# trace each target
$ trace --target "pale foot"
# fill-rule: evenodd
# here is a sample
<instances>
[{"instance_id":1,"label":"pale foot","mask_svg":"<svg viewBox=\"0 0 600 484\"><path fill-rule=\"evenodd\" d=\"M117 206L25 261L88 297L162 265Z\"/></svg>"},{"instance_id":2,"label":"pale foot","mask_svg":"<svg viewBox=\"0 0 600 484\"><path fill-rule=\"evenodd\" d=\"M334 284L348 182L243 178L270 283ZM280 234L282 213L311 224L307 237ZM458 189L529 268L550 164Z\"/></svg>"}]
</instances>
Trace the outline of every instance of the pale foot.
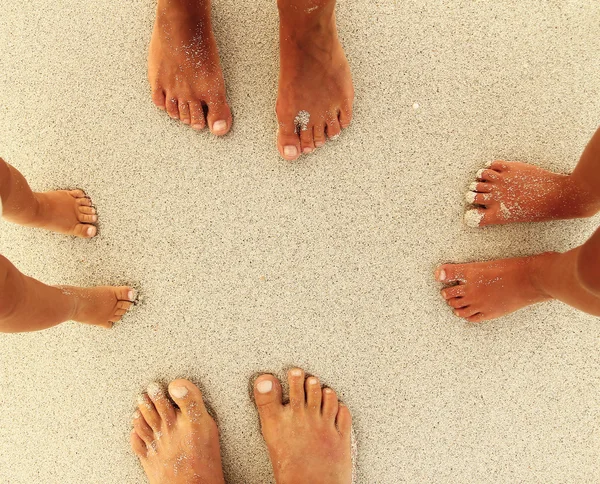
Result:
<instances>
[{"instance_id":1,"label":"pale foot","mask_svg":"<svg viewBox=\"0 0 600 484\"><path fill-rule=\"evenodd\" d=\"M97 232L96 224L98 218L90 200L82 190L61 190L42 193L33 193L37 206L32 215L24 215L20 213L14 216L6 216L5 218L12 222L27 226L46 229L58 233L85 238L93 238Z\"/></svg>"},{"instance_id":2,"label":"pale foot","mask_svg":"<svg viewBox=\"0 0 600 484\"><path fill-rule=\"evenodd\" d=\"M177 119L197 130L203 129L207 124L214 135L225 135L232 126L232 116L226 100L225 86L218 51L211 24L210 0L159 0L154 28L149 50L148 75L152 91L153 102L161 109L165 109L172 118ZM203 110L203 105L209 110L206 119Z\"/></svg>"},{"instance_id":3,"label":"pale foot","mask_svg":"<svg viewBox=\"0 0 600 484\"><path fill-rule=\"evenodd\" d=\"M339 402L336 393L328 388L321 388L318 378L310 377L305 381L305 374L299 367L289 371L288 375L290 404L282 405L282 391L280 383L273 375L265 374L258 377L254 385L254 395L260 418L263 436L267 445L277 484L352 484L351 429L351 416L348 408Z\"/></svg>"},{"instance_id":4,"label":"pale foot","mask_svg":"<svg viewBox=\"0 0 600 484\"><path fill-rule=\"evenodd\" d=\"M600 206L598 198L590 188L570 175L565 175L549 172L538 167L518 162L495 161L486 169L480 170L477 174L477 182L472 183L466 195L467 202L479 206L465 212L465 223L471 227L518 222L532 222L587 217L595 214Z\"/></svg>"},{"instance_id":5,"label":"pale foot","mask_svg":"<svg viewBox=\"0 0 600 484\"><path fill-rule=\"evenodd\" d=\"M276 110L278 121L277 147L282 157L290 161L297 159L303 153L308 153L325 144L326 138L335 139L343 128L349 127L351 121L354 93L350 68L342 47L338 39L335 18L335 0L279 0L280 24L280 67L279 86Z\"/></svg>"},{"instance_id":6,"label":"pale foot","mask_svg":"<svg viewBox=\"0 0 600 484\"><path fill-rule=\"evenodd\" d=\"M115 322L118 322L134 303L135 296L135 292L132 288L124 286L120 287L102 286L89 288L85 288L66 286L57 286L61 291L63 295L67 296L72 300L73 308L73 315L71 319L77 322L111 328Z\"/></svg>"},{"instance_id":7,"label":"pale foot","mask_svg":"<svg viewBox=\"0 0 600 484\"><path fill-rule=\"evenodd\" d=\"M134 429L131 434L131 446L138 457L151 484L224 484L220 452L218 429L216 423L207 412L199 389L192 383L186 380L174 380L169 386L170 396L179 408L175 407L156 382L148 386L148 393L140 396L138 409L134 414L133 423Z\"/></svg>"},{"instance_id":8,"label":"pale foot","mask_svg":"<svg viewBox=\"0 0 600 484\"><path fill-rule=\"evenodd\" d=\"M441 292L448 305L452 308L455 315L474 323L492 319L508 314L530 305L552 299L545 291L540 280L541 267L548 264L559 255L555 253L547 253L529 257L505 259L485 262L462 264L446 264L439 267L435 274L436 280L447 285Z\"/></svg>"}]
</instances>

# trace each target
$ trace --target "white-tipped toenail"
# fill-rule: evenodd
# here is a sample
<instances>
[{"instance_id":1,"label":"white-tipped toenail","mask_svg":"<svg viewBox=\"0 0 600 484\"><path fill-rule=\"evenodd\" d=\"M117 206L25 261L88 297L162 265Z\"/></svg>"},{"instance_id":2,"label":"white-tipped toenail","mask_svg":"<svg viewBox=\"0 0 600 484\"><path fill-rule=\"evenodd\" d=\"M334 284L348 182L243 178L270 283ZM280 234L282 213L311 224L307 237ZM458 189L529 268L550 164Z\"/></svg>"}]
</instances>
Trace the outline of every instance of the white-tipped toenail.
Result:
<instances>
[{"instance_id":1,"label":"white-tipped toenail","mask_svg":"<svg viewBox=\"0 0 600 484\"><path fill-rule=\"evenodd\" d=\"M439 274L439 281L445 281L447 276L446 273L446 271L442 269Z\"/></svg>"},{"instance_id":2,"label":"white-tipped toenail","mask_svg":"<svg viewBox=\"0 0 600 484\"><path fill-rule=\"evenodd\" d=\"M466 199L467 203L473 204L475 203L476 193L470 191L468 192L467 192L465 196L465 201Z\"/></svg>"},{"instance_id":3,"label":"white-tipped toenail","mask_svg":"<svg viewBox=\"0 0 600 484\"><path fill-rule=\"evenodd\" d=\"M227 122L224 120L218 120L213 123L213 131L220 132L220 131L224 131L227 127Z\"/></svg>"},{"instance_id":4,"label":"white-tipped toenail","mask_svg":"<svg viewBox=\"0 0 600 484\"><path fill-rule=\"evenodd\" d=\"M138 396L137 401L138 405L148 405L148 401L145 395L144 396L143 394Z\"/></svg>"},{"instance_id":5,"label":"white-tipped toenail","mask_svg":"<svg viewBox=\"0 0 600 484\"><path fill-rule=\"evenodd\" d=\"M87 235L89 236L93 236L95 232L95 228L93 227L89 227L87 230Z\"/></svg>"},{"instance_id":6,"label":"white-tipped toenail","mask_svg":"<svg viewBox=\"0 0 600 484\"><path fill-rule=\"evenodd\" d=\"M306 147L303 149L303 153L310 153L314 150L310 147Z\"/></svg>"},{"instance_id":7,"label":"white-tipped toenail","mask_svg":"<svg viewBox=\"0 0 600 484\"><path fill-rule=\"evenodd\" d=\"M128 298L130 301L134 301L136 294L134 290L130 290L128 293Z\"/></svg>"},{"instance_id":8,"label":"white-tipped toenail","mask_svg":"<svg viewBox=\"0 0 600 484\"><path fill-rule=\"evenodd\" d=\"M332 393L332 390L329 388L325 388L323 391L325 392L323 393L330 394Z\"/></svg>"},{"instance_id":9,"label":"white-tipped toenail","mask_svg":"<svg viewBox=\"0 0 600 484\"><path fill-rule=\"evenodd\" d=\"M479 227L483 217L483 213L476 209L471 209L466 212L464 218L465 223L468 227L475 228Z\"/></svg>"},{"instance_id":10,"label":"white-tipped toenail","mask_svg":"<svg viewBox=\"0 0 600 484\"><path fill-rule=\"evenodd\" d=\"M292 376L294 376L298 377L302 375L302 371L299 369L294 369L290 372Z\"/></svg>"},{"instance_id":11,"label":"white-tipped toenail","mask_svg":"<svg viewBox=\"0 0 600 484\"><path fill-rule=\"evenodd\" d=\"M259 393L264 394L268 393L272 390L273 386L273 382L272 381L267 379L259 382L256 384L256 388Z\"/></svg>"},{"instance_id":12,"label":"white-tipped toenail","mask_svg":"<svg viewBox=\"0 0 600 484\"><path fill-rule=\"evenodd\" d=\"M492 161L488 161L485 165L487 168L491 167L493 162Z\"/></svg>"},{"instance_id":13,"label":"white-tipped toenail","mask_svg":"<svg viewBox=\"0 0 600 484\"><path fill-rule=\"evenodd\" d=\"M163 392L162 388L157 383L153 382L148 385L147 390L149 396L154 399L162 397L164 395Z\"/></svg>"},{"instance_id":14,"label":"white-tipped toenail","mask_svg":"<svg viewBox=\"0 0 600 484\"><path fill-rule=\"evenodd\" d=\"M480 169L480 171L479 169L476 175L477 178L481 179L484 171L485 171L484 169Z\"/></svg>"},{"instance_id":15,"label":"white-tipped toenail","mask_svg":"<svg viewBox=\"0 0 600 484\"><path fill-rule=\"evenodd\" d=\"M297 156L298 152L296 147L288 145L284 147L284 155L287 157L293 157Z\"/></svg>"},{"instance_id":16,"label":"white-tipped toenail","mask_svg":"<svg viewBox=\"0 0 600 484\"><path fill-rule=\"evenodd\" d=\"M476 192L478 187L478 183L476 182L472 182L469 186L469 190Z\"/></svg>"},{"instance_id":17,"label":"white-tipped toenail","mask_svg":"<svg viewBox=\"0 0 600 484\"><path fill-rule=\"evenodd\" d=\"M191 126L193 129L198 130L202 130L204 127L204 125L199 124L195 124Z\"/></svg>"},{"instance_id":18,"label":"white-tipped toenail","mask_svg":"<svg viewBox=\"0 0 600 484\"><path fill-rule=\"evenodd\" d=\"M310 385L314 385L318 383L318 380L315 378L310 378L308 382L309 382Z\"/></svg>"},{"instance_id":19,"label":"white-tipped toenail","mask_svg":"<svg viewBox=\"0 0 600 484\"><path fill-rule=\"evenodd\" d=\"M177 386L179 387L172 387L170 390L171 395L175 398L180 399L182 399L186 397L188 393L188 389L186 387L182 386Z\"/></svg>"},{"instance_id":20,"label":"white-tipped toenail","mask_svg":"<svg viewBox=\"0 0 600 484\"><path fill-rule=\"evenodd\" d=\"M133 413L132 417L134 420L140 418L141 415L139 411L137 410Z\"/></svg>"}]
</instances>

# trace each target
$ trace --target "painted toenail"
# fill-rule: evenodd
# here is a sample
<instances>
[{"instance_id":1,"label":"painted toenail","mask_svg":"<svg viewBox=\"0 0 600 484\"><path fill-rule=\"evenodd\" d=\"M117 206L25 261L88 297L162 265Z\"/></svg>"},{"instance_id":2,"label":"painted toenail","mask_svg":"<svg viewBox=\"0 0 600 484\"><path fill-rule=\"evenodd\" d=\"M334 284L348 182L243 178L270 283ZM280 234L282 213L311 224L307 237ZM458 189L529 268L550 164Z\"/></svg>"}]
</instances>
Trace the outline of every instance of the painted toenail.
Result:
<instances>
[{"instance_id":1,"label":"painted toenail","mask_svg":"<svg viewBox=\"0 0 600 484\"><path fill-rule=\"evenodd\" d=\"M309 380L309 384L312 385L314 385L318 383L318 380L315 378L310 378Z\"/></svg>"},{"instance_id":2,"label":"painted toenail","mask_svg":"<svg viewBox=\"0 0 600 484\"><path fill-rule=\"evenodd\" d=\"M213 123L213 131L219 132L224 131L227 127L227 122L223 120L218 120Z\"/></svg>"},{"instance_id":3,"label":"painted toenail","mask_svg":"<svg viewBox=\"0 0 600 484\"><path fill-rule=\"evenodd\" d=\"M442 269L439 274L439 280L441 281L445 281L447 276L446 275L446 271Z\"/></svg>"},{"instance_id":4,"label":"painted toenail","mask_svg":"<svg viewBox=\"0 0 600 484\"><path fill-rule=\"evenodd\" d=\"M162 389L157 383L153 382L148 385L147 390L149 396L154 399L162 397L164 395Z\"/></svg>"},{"instance_id":5,"label":"painted toenail","mask_svg":"<svg viewBox=\"0 0 600 484\"><path fill-rule=\"evenodd\" d=\"M329 388L325 388L324 391L324 393L329 394L333 393L331 392L333 391Z\"/></svg>"},{"instance_id":6,"label":"painted toenail","mask_svg":"<svg viewBox=\"0 0 600 484\"><path fill-rule=\"evenodd\" d=\"M479 169L476 175L477 178L481 178L483 174L484 170L485 171L484 169L480 169L480 171Z\"/></svg>"},{"instance_id":7,"label":"painted toenail","mask_svg":"<svg viewBox=\"0 0 600 484\"><path fill-rule=\"evenodd\" d=\"M303 150L304 153L310 153L314 150L310 147L305 147Z\"/></svg>"},{"instance_id":8,"label":"painted toenail","mask_svg":"<svg viewBox=\"0 0 600 484\"><path fill-rule=\"evenodd\" d=\"M204 125L199 124L196 124L192 125L192 128L196 130L202 130L204 127Z\"/></svg>"},{"instance_id":9,"label":"painted toenail","mask_svg":"<svg viewBox=\"0 0 600 484\"><path fill-rule=\"evenodd\" d=\"M298 377L302 375L302 371L299 369L294 369L290 372L292 376L294 376Z\"/></svg>"},{"instance_id":10,"label":"painted toenail","mask_svg":"<svg viewBox=\"0 0 600 484\"><path fill-rule=\"evenodd\" d=\"M297 156L298 152L296 147L288 145L284 147L284 155L287 157L293 157Z\"/></svg>"},{"instance_id":11,"label":"painted toenail","mask_svg":"<svg viewBox=\"0 0 600 484\"><path fill-rule=\"evenodd\" d=\"M186 387L182 386L177 386L179 387L172 387L170 390L171 395L176 398L178 399L182 399L186 397L188 393L188 389Z\"/></svg>"},{"instance_id":12,"label":"painted toenail","mask_svg":"<svg viewBox=\"0 0 600 484\"><path fill-rule=\"evenodd\" d=\"M128 293L128 297L129 301L134 301L136 295L134 290L130 290Z\"/></svg>"},{"instance_id":13,"label":"painted toenail","mask_svg":"<svg viewBox=\"0 0 600 484\"><path fill-rule=\"evenodd\" d=\"M256 388L259 393L264 394L268 393L272 390L273 386L273 384L271 380L264 380L262 381L261 381L256 384Z\"/></svg>"},{"instance_id":14,"label":"painted toenail","mask_svg":"<svg viewBox=\"0 0 600 484\"><path fill-rule=\"evenodd\" d=\"M95 228L93 227L89 227L87 230L87 235L89 236L93 236L95 233Z\"/></svg>"},{"instance_id":15,"label":"painted toenail","mask_svg":"<svg viewBox=\"0 0 600 484\"><path fill-rule=\"evenodd\" d=\"M472 192L467 192L465 196L465 201L466 199L467 203L474 204L475 202L476 193Z\"/></svg>"},{"instance_id":16,"label":"painted toenail","mask_svg":"<svg viewBox=\"0 0 600 484\"><path fill-rule=\"evenodd\" d=\"M469 190L476 192L478 187L478 183L476 182L472 182L469 186Z\"/></svg>"}]
</instances>

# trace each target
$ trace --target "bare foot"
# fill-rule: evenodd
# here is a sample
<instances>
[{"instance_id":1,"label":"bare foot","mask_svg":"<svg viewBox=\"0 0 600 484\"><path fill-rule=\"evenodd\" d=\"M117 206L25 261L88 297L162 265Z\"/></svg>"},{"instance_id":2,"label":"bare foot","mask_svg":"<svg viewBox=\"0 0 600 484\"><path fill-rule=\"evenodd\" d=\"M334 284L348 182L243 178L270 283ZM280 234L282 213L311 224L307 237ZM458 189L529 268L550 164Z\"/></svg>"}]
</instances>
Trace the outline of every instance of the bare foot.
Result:
<instances>
[{"instance_id":1,"label":"bare foot","mask_svg":"<svg viewBox=\"0 0 600 484\"><path fill-rule=\"evenodd\" d=\"M140 396L138 409L134 414L134 429L131 434L131 446L138 457L151 484L224 484L222 469L217 425L207 412L199 389L192 383L186 380L174 380L169 386L170 395L179 408L175 407L164 393L161 387L155 383L149 385L148 393Z\"/></svg>"},{"instance_id":2,"label":"bare foot","mask_svg":"<svg viewBox=\"0 0 600 484\"><path fill-rule=\"evenodd\" d=\"M518 222L535 222L559 219L580 218L594 215L600 206L598 197L593 194L592 190L571 176L553 173L534 166L518 162L495 161L486 169L480 170L477 175L477 182L471 184L470 191L466 195L466 202L480 206L466 211L465 222L471 227Z\"/></svg>"},{"instance_id":3,"label":"bare foot","mask_svg":"<svg viewBox=\"0 0 600 484\"><path fill-rule=\"evenodd\" d=\"M37 205L35 210L30 213L25 211L17 213L12 216L6 215L6 219L12 222L27 226L41 228L64 234L85 238L91 238L96 235L97 229L93 224L97 223L98 218L90 200L82 190L62 190L42 193L33 193Z\"/></svg>"},{"instance_id":4,"label":"bare foot","mask_svg":"<svg viewBox=\"0 0 600 484\"><path fill-rule=\"evenodd\" d=\"M148 74L154 103L161 109L165 109L172 118L178 119L198 130L203 129L207 124L214 135L225 135L232 125L232 116L226 100L225 86L216 43L212 30L209 0L159 0L155 24L149 49ZM203 106L208 107L208 114L205 120Z\"/></svg>"},{"instance_id":5,"label":"bare foot","mask_svg":"<svg viewBox=\"0 0 600 484\"><path fill-rule=\"evenodd\" d=\"M103 286L88 288L83 288L67 286L57 286L64 294L72 299L74 308L72 320L82 323L111 328L115 322L118 322L134 303L135 295L135 291L129 287L119 287Z\"/></svg>"},{"instance_id":6,"label":"bare foot","mask_svg":"<svg viewBox=\"0 0 600 484\"><path fill-rule=\"evenodd\" d=\"M530 305L552 299L544 290L539 280L540 267L557 257L557 253L547 253L529 257L505 259L486 262L463 264L446 264L439 267L436 271L436 279L440 282L449 285L442 290L442 295L449 306L453 308L455 315L475 323L500 317Z\"/></svg>"},{"instance_id":7,"label":"bare foot","mask_svg":"<svg viewBox=\"0 0 600 484\"><path fill-rule=\"evenodd\" d=\"M351 121L354 93L350 68L338 38L335 19L335 0L279 0L280 24L280 65L279 88L276 110L279 124L277 144L280 154L287 160L296 160L301 153L308 153L325 144L326 138L333 139L339 135L342 128L348 127Z\"/></svg>"},{"instance_id":8,"label":"bare foot","mask_svg":"<svg viewBox=\"0 0 600 484\"><path fill-rule=\"evenodd\" d=\"M273 375L265 374L257 378L254 387L254 395L260 418L263 436L268 448L276 482L280 484L304 484L335 483L352 484L351 429L351 416L348 408L339 402L335 392L328 388L321 388L318 378L310 377L305 381L305 374L299 367L289 371L288 376L290 392L290 403L282 405L282 391L280 383Z\"/></svg>"}]
</instances>

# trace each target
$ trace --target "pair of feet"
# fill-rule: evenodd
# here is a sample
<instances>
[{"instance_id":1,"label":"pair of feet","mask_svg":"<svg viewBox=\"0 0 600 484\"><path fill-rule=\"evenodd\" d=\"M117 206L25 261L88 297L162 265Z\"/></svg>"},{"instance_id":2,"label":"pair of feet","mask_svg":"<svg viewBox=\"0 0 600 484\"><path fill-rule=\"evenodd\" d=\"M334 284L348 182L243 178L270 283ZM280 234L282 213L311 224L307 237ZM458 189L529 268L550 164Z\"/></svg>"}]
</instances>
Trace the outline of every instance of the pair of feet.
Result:
<instances>
[{"instance_id":1,"label":"pair of feet","mask_svg":"<svg viewBox=\"0 0 600 484\"><path fill-rule=\"evenodd\" d=\"M337 35L335 19L335 0L279 0L280 26L280 67L279 86L276 110L278 120L277 147L282 157L290 161L325 144L326 140L335 138L351 123L354 92L349 65ZM153 102L172 117L198 130L208 127L213 134L220 136L228 133L232 125L231 109L227 103L224 79L212 26L209 0L159 0L155 24L149 49L148 72Z\"/></svg>"},{"instance_id":2,"label":"pair of feet","mask_svg":"<svg viewBox=\"0 0 600 484\"><path fill-rule=\"evenodd\" d=\"M351 449L351 416L348 408L338 401L336 393L329 388L323 388L316 377L306 377L302 369L294 368L288 372L289 392L289 404L282 404L282 388L278 379L269 374L260 375L254 383L254 396L261 423L262 433L268 449L276 482L289 484L298 483L351 483L353 468ZM217 425L206 409L200 390L191 381L179 379L169 383L167 396L158 384L152 383L138 401L138 407L133 416L133 430L131 434L131 446L138 457L151 484L224 484Z\"/></svg>"},{"instance_id":3,"label":"pair of feet","mask_svg":"<svg viewBox=\"0 0 600 484\"><path fill-rule=\"evenodd\" d=\"M474 205L465 214L465 224L474 227L522 222L534 222L589 217L596 213L600 207L600 200L585 180L571 175L556 174L528 164L516 162L495 161L477 173L476 181L471 184L465 198L468 203ZM457 316L474 323L496 318L530 305L554 298L543 288L544 269L553 263L558 253L543 253L535 256L466 264L444 264L435 271L435 278L446 286L441 294Z\"/></svg>"}]
</instances>

